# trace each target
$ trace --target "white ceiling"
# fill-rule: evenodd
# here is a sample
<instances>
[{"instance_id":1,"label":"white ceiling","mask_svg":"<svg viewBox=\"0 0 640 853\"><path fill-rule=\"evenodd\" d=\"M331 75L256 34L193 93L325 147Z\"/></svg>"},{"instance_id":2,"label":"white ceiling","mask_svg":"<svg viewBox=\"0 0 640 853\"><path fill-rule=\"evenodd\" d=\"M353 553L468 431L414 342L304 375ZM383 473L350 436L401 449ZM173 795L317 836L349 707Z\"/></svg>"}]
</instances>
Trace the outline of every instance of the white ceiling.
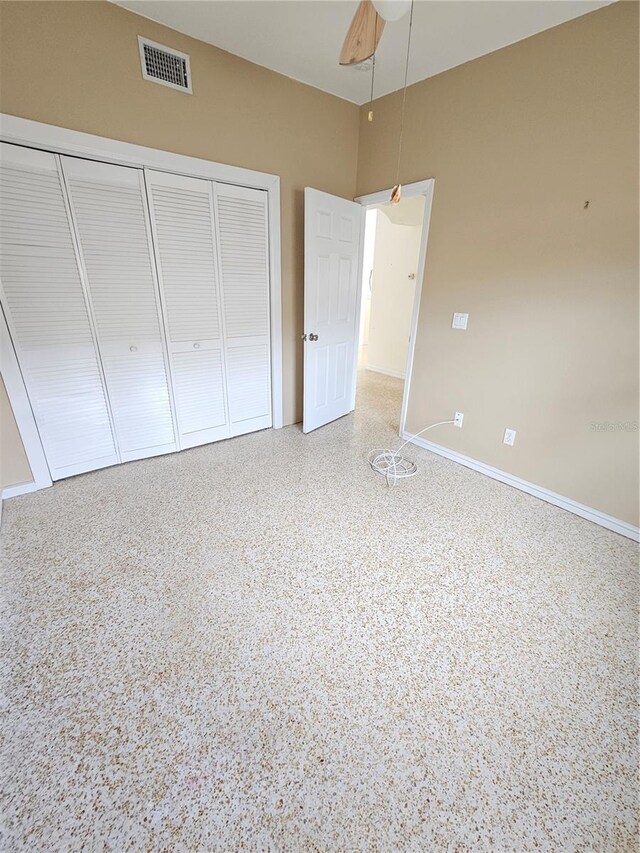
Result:
<instances>
[{"instance_id":1,"label":"white ceiling","mask_svg":"<svg viewBox=\"0 0 640 853\"><path fill-rule=\"evenodd\" d=\"M369 100L371 72L338 66L339 51L359 0L115 0L120 6L290 77L359 104ZM613 0L416 0L415 4L408 83L416 82L609 4ZM403 86L409 15L397 22L386 24L376 59L375 98L396 90Z\"/></svg>"}]
</instances>

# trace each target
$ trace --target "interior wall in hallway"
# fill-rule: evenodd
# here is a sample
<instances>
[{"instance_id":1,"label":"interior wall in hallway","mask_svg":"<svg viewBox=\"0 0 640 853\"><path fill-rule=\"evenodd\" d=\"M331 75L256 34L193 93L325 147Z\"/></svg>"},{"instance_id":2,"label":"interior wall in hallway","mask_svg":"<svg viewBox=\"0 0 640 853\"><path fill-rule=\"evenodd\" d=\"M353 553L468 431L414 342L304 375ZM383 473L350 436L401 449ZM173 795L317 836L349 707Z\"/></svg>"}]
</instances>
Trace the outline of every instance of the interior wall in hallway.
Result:
<instances>
[{"instance_id":1,"label":"interior wall in hallway","mask_svg":"<svg viewBox=\"0 0 640 853\"><path fill-rule=\"evenodd\" d=\"M365 220L365 229L363 245L362 277L361 282L362 293L360 317L359 342L361 357L366 358L366 347L368 346L370 322L371 290L373 271L376 230L378 212L375 208L366 211Z\"/></svg>"},{"instance_id":2,"label":"interior wall in hallway","mask_svg":"<svg viewBox=\"0 0 640 853\"><path fill-rule=\"evenodd\" d=\"M430 423L464 412L464 428L439 430L433 441L637 526L638 515L638 3L620 1L408 88L401 175L402 183L436 178L407 428L414 433ZM367 121L368 106L362 107L357 194L385 189L395 181L401 92L376 100L373 124ZM467 332L451 329L453 312L469 312ZM514 447L502 444L505 427L517 430Z\"/></svg>"},{"instance_id":3,"label":"interior wall in hallway","mask_svg":"<svg viewBox=\"0 0 640 853\"><path fill-rule=\"evenodd\" d=\"M370 316L366 367L393 376L404 379L415 290L415 279L420 245L421 229L418 225L395 224L391 221L384 208L379 210L377 215L370 307Z\"/></svg>"}]
</instances>

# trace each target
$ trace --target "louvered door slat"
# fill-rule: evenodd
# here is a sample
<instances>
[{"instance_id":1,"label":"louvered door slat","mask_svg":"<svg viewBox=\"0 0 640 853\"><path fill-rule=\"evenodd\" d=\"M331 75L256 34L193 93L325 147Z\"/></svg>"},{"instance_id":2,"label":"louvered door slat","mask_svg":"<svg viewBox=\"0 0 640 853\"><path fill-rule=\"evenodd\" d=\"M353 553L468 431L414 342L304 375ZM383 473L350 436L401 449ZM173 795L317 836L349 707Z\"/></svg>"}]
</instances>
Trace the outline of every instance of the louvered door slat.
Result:
<instances>
[{"instance_id":1,"label":"louvered door slat","mask_svg":"<svg viewBox=\"0 0 640 853\"><path fill-rule=\"evenodd\" d=\"M118 443L124 461L176 450L176 446L152 254L148 230L141 170L64 157L62 161L88 284Z\"/></svg>"},{"instance_id":2,"label":"louvered door slat","mask_svg":"<svg viewBox=\"0 0 640 853\"><path fill-rule=\"evenodd\" d=\"M270 367L269 269L267 202L267 194L263 191L221 184L215 184L215 207L218 226L227 365L227 380L232 436L272 426Z\"/></svg>"},{"instance_id":3,"label":"louvered door slat","mask_svg":"<svg viewBox=\"0 0 640 853\"><path fill-rule=\"evenodd\" d=\"M104 389L81 282L57 161L54 155L2 143L0 150L0 188L2 195L0 214L0 275L7 318L51 474L53 480L117 463L118 457L111 428Z\"/></svg>"},{"instance_id":4,"label":"louvered door slat","mask_svg":"<svg viewBox=\"0 0 640 853\"><path fill-rule=\"evenodd\" d=\"M212 184L208 181L147 170L146 175L160 283L163 296L172 366L172 375L181 447L189 447L229 437L226 397L224 360L213 214Z\"/></svg>"}]
</instances>

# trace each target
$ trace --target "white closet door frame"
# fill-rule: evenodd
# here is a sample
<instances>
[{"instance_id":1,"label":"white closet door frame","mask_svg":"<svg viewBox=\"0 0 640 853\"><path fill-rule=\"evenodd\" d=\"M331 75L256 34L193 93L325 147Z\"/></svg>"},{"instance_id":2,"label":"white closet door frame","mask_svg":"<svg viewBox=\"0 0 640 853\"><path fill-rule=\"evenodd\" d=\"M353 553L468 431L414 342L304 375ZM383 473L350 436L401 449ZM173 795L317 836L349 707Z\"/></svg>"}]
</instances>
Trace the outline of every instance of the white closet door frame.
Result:
<instances>
[{"instance_id":1,"label":"white closet door frame","mask_svg":"<svg viewBox=\"0 0 640 853\"><path fill-rule=\"evenodd\" d=\"M271 381L273 428L281 428L284 424L283 408L282 341L280 178L276 175L137 145L6 114L0 112L0 140L45 151L82 157L109 163L147 168L265 190L268 196L270 285ZM34 477L38 468L38 457L45 457L37 431L23 430L19 422L23 442ZM7 392L15 414L25 405L14 383L8 382ZM6 497L33 491L48 484L41 477L39 486L37 481L14 487Z\"/></svg>"},{"instance_id":2,"label":"white closet door frame","mask_svg":"<svg viewBox=\"0 0 640 853\"><path fill-rule=\"evenodd\" d=\"M8 396L12 405L13 413L23 444L34 481L5 487L2 491L2 499L52 486L52 480L28 395L11 338L4 311L0 305L0 363L2 367L2 376Z\"/></svg>"},{"instance_id":3,"label":"white closet door frame","mask_svg":"<svg viewBox=\"0 0 640 853\"><path fill-rule=\"evenodd\" d=\"M267 209L268 213L270 283L271 380L273 428L281 428L283 424L282 335L280 191L280 176L132 144L0 113L0 140L56 153L78 156L110 163L169 172L225 183L265 190L268 195Z\"/></svg>"}]
</instances>

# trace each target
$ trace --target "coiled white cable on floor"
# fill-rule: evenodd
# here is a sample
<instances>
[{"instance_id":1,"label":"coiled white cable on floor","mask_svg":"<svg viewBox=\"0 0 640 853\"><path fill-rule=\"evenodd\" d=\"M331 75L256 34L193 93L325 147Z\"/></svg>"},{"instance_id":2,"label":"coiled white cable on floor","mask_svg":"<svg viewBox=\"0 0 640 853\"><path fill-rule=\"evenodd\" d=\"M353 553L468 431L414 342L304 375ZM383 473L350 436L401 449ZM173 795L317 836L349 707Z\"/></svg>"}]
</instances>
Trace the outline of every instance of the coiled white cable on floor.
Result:
<instances>
[{"instance_id":1,"label":"coiled white cable on floor","mask_svg":"<svg viewBox=\"0 0 640 853\"><path fill-rule=\"evenodd\" d=\"M415 438L427 431L438 426L446 424L453 424L455 420L448 420L431 424L408 439L395 451L388 449L374 449L368 455L369 464L373 470L385 476L388 486L395 485L398 480L414 476L417 472L417 465L399 454L403 448Z\"/></svg>"}]
</instances>

